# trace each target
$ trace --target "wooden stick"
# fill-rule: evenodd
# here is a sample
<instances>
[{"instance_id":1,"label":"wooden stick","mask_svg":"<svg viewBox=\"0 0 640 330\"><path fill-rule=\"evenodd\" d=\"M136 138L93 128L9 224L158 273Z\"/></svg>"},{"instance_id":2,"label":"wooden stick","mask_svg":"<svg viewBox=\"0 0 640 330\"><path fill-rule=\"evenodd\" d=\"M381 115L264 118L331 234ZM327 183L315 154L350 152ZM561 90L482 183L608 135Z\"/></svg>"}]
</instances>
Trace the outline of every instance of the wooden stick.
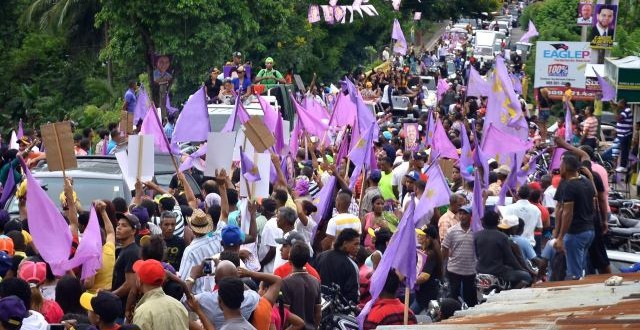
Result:
<instances>
[{"instance_id":1,"label":"wooden stick","mask_svg":"<svg viewBox=\"0 0 640 330\"><path fill-rule=\"evenodd\" d=\"M54 134L58 151L58 154L60 158L62 166L63 180L64 178L63 182L66 181L66 175L64 158L62 153L58 135L56 127L56 123L53 123L52 125L54 132Z\"/></svg>"},{"instance_id":2,"label":"wooden stick","mask_svg":"<svg viewBox=\"0 0 640 330\"><path fill-rule=\"evenodd\" d=\"M410 292L410 288L408 287L409 286L405 287L404 308L404 325L408 325L409 307Z\"/></svg>"}]
</instances>

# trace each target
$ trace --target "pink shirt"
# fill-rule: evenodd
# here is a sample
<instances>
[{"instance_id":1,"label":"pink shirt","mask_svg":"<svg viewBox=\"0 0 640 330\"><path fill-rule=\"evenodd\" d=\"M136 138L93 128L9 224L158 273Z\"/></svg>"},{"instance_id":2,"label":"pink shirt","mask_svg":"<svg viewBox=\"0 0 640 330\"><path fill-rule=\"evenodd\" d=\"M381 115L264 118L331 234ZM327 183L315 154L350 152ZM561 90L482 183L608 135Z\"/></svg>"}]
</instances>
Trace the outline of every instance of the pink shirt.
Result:
<instances>
[{"instance_id":1,"label":"pink shirt","mask_svg":"<svg viewBox=\"0 0 640 330\"><path fill-rule=\"evenodd\" d=\"M610 211L608 200L609 186L607 173L606 169L602 166L594 162L592 162L592 171L598 174L601 179L603 183L605 196L605 203L604 207L607 212L611 212Z\"/></svg>"}]
</instances>

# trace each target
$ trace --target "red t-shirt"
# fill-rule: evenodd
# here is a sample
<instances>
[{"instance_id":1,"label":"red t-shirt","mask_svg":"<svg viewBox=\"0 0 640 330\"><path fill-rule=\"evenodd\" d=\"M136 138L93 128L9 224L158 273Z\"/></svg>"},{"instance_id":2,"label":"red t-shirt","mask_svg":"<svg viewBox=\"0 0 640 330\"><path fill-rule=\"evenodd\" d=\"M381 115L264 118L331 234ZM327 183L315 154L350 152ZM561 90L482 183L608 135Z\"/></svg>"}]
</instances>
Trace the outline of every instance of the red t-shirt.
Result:
<instances>
[{"instance_id":1,"label":"red t-shirt","mask_svg":"<svg viewBox=\"0 0 640 330\"><path fill-rule=\"evenodd\" d=\"M288 262L275 269L274 274L282 278L284 278L291 274L293 269L291 262ZM319 274L316 269L311 266L308 262L305 266L305 267L308 273L320 281L321 280Z\"/></svg>"},{"instance_id":2,"label":"red t-shirt","mask_svg":"<svg viewBox=\"0 0 640 330\"><path fill-rule=\"evenodd\" d=\"M397 297L392 299L378 299L373 305L364 323L363 327L365 330L374 329L381 325L402 325L404 322L404 305ZM409 308L409 314L408 323L409 325L418 323L414 314Z\"/></svg>"}]
</instances>

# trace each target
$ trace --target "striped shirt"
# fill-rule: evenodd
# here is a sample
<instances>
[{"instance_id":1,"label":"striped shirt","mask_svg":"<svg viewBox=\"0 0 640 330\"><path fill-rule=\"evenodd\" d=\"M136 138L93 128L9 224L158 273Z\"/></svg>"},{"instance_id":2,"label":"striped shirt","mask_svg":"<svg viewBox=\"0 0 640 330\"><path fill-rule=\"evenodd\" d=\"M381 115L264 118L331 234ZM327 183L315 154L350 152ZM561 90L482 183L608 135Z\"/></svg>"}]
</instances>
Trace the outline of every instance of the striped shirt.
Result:
<instances>
[{"instance_id":1,"label":"striped shirt","mask_svg":"<svg viewBox=\"0 0 640 330\"><path fill-rule=\"evenodd\" d=\"M630 136L632 132L633 120L633 114L631 108L627 107L620 113L620 117L617 123L616 128L617 136L618 138Z\"/></svg>"},{"instance_id":2,"label":"striped shirt","mask_svg":"<svg viewBox=\"0 0 640 330\"><path fill-rule=\"evenodd\" d=\"M204 259L212 257L222 251L221 240L219 233L214 232L201 237L196 237L192 240L191 244L186 247L184 251L180 266L179 274L182 280L186 280L190 276L191 268L194 266L201 264ZM212 291L214 285L207 285L208 281L208 276L197 279L193 288L193 293L198 294L207 291Z\"/></svg>"},{"instance_id":3,"label":"striped shirt","mask_svg":"<svg viewBox=\"0 0 640 330\"><path fill-rule=\"evenodd\" d=\"M184 216L182 214L180 204L179 206L176 201L176 204L172 212L176 214L176 226L174 230L174 235L180 237L180 238L184 238L185 222ZM151 218L151 222L159 227L161 226L161 219L159 216L155 216Z\"/></svg>"},{"instance_id":4,"label":"striped shirt","mask_svg":"<svg viewBox=\"0 0 640 330\"><path fill-rule=\"evenodd\" d=\"M445 237L442 243L442 247L449 249L449 256L447 266L447 271L460 275L472 275L476 273L476 261L474 245L474 236L470 227L466 231L462 229L460 223L450 228Z\"/></svg>"},{"instance_id":5,"label":"striped shirt","mask_svg":"<svg viewBox=\"0 0 640 330\"><path fill-rule=\"evenodd\" d=\"M596 118L597 117L591 116L585 119L583 123L583 133L586 139L587 138L596 138L597 136L597 130L598 122Z\"/></svg>"}]
</instances>

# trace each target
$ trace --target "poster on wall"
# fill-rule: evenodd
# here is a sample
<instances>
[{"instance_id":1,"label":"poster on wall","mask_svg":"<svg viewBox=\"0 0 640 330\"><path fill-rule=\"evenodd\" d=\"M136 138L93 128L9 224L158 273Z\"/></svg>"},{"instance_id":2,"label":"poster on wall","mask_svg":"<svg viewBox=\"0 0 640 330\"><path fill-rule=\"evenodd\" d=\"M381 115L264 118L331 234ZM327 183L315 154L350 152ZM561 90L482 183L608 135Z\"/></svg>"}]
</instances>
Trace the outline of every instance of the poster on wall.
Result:
<instances>
[{"instance_id":1,"label":"poster on wall","mask_svg":"<svg viewBox=\"0 0 640 330\"><path fill-rule=\"evenodd\" d=\"M588 64L595 60L596 53L590 49L589 42L540 41L536 42L536 59L535 63L536 71L534 83L534 88L542 87L563 86L569 82L573 88L585 88L585 71Z\"/></svg>"},{"instance_id":2,"label":"poster on wall","mask_svg":"<svg viewBox=\"0 0 640 330\"><path fill-rule=\"evenodd\" d=\"M173 78L172 73L173 70L171 66L172 59L172 55L160 55L156 54L151 58L153 58L154 68L153 75L153 79L155 84L162 85L169 84Z\"/></svg>"},{"instance_id":3,"label":"poster on wall","mask_svg":"<svg viewBox=\"0 0 640 330\"><path fill-rule=\"evenodd\" d=\"M618 6L614 4L605 4L599 3L595 5L594 14L592 24L591 34L589 38L591 48L596 49L612 49L615 35L616 22L618 11Z\"/></svg>"},{"instance_id":4,"label":"poster on wall","mask_svg":"<svg viewBox=\"0 0 640 330\"><path fill-rule=\"evenodd\" d=\"M593 26L593 17L594 5L592 0L580 0L577 9L577 25L582 26Z\"/></svg>"}]
</instances>

